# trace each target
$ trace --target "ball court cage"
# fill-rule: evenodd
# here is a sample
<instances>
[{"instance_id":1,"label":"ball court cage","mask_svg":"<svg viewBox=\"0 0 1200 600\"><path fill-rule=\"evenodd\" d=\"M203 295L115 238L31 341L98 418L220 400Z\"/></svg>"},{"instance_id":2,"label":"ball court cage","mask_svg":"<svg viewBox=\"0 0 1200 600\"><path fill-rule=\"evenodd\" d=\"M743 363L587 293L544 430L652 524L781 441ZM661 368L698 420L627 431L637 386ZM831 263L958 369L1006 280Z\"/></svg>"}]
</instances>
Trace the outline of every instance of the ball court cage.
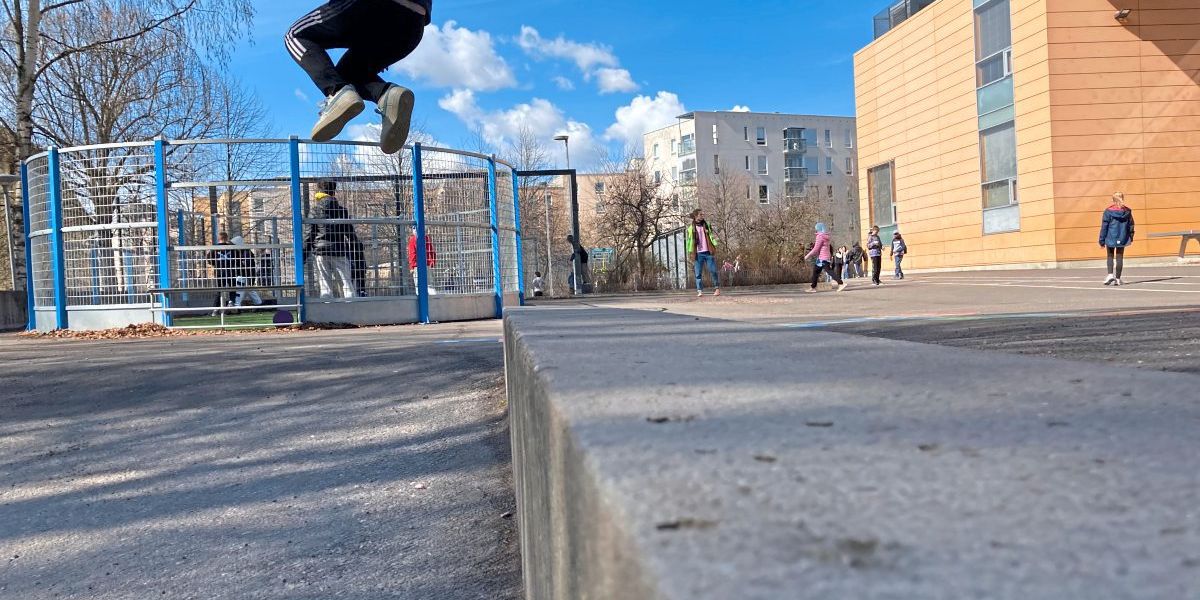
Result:
<instances>
[{"instance_id":1,"label":"ball court cage","mask_svg":"<svg viewBox=\"0 0 1200 600\"><path fill-rule=\"evenodd\" d=\"M30 330L101 329L153 322L176 328L235 328L307 323L377 325L499 318L504 307L524 303L524 280L516 178L513 167L493 156L416 144L387 156L372 142L339 141L320 143L296 139L152 141L50 149L25 161L21 166Z\"/></svg>"}]
</instances>

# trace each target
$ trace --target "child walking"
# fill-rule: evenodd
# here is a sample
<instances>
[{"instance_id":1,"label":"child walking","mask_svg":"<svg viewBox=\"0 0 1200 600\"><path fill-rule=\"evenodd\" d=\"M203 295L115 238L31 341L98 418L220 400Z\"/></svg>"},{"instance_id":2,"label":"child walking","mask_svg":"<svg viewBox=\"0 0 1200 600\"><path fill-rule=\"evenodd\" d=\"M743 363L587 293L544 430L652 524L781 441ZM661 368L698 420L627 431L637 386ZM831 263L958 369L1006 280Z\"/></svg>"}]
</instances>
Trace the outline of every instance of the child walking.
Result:
<instances>
[{"instance_id":1,"label":"child walking","mask_svg":"<svg viewBox=\"0 0 1200 600\"><path fill-rule=\"evenodd\" d=\"M891 255L894 259L895 267L894 279L904 279L904 274L902 268L902 261L907 252L907 247L902 237L901 233L897 231L894 233L892 242Z\"/></svg>"},{"instance_id":2,"label":"child walking","mask_svg":"<svg viewBox=\"0 0 1200 600\"><path fill-rule=\"evenodd\" d=\"M431 22L432 0L330 0L302 17L292 25L285 36L285 44L290 54L325 96L318 120L311 133L311 139L320 142L334 139L347 123L364 110L364 100L375 103L382 120L380 147L387 154L398 152L407 140L415 98L409 89L383 81L379 73L412 53L421 42L425 26ZM346 51L335 66L327 52L335 47Z\"/></svg>"},{"instance_id":3,"label":"child walking","mask_svg":"<svg viewBox=\"0 0 1200 600\"><path fill-rule=\"evenodd\" d=\"M713 285L715 297L721 295L718 271L714 255L717 241L713 235L710 225L705 221L703 210L697 209L690 214L692 222L686 230L685 243L685 252L693 256L697 293L698 297L703 295L702 278L704 266L707 265Z\"/></svg>"},{"instance_id":4,"label":"child walking","mask_svg":"<svg viewBox=\"0 0 1200 600\"><path fill-rule=\"evenodd\" d=\"M1122 285L1123 258L1126 247L1132 243L1134 236L1135 224L1131 209L1125 205L1123 192L1115 192L1112 197L1112 203L1105 211L1103 215L1099 238L1099 245L1107 250L1107 276L1103 285L1109 286L1113 285L1118 286Z\"/></svg>"},{"instance_id":5,"label":"child walking","mask_svg":"<svg viewBox=\"0 0 1200 600\"><path fill-rule=\"evenodd\" d=\"M817 223L815 227L817 233L813 246L806 255L805 259L817 258L814 269L810 288L807 292L812 293L816 292L822 272L828 273L837 284L839 293L847 287L840 275L833 270L831 240L824 223Z\"/></svg>"}]
</instances>

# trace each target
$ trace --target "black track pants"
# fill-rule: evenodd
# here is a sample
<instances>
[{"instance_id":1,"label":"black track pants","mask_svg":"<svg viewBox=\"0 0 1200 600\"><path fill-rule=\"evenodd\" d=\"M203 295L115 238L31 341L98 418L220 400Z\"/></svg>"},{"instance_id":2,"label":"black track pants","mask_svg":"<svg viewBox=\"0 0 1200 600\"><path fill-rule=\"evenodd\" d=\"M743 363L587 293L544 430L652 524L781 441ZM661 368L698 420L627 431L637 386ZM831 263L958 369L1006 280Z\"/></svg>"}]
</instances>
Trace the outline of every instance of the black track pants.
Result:
<instances>
[{"instance_id":1,"label":"black track pants","mask_svg":"<svg viewBox=\"0 0 1200 600\"><path fill-rule=\"evenodd\" d=\"M1120 279L1123 271L1123 259L1125 247L1107 247L1107 267L1108 273L1114 275L1116 279Z\"/></svg>"},{"instance_id":2,"label":"black track pants","mask_svg":"<svg viewBox=\"0 0 1200 600\"><path fill-rule=\"evenodd\" d=\"M345 85L353 85L364 99L376 102L389 86L378 74L412 53L421 42L427 17L392 0L332 0L310 12L293 24L284 37L289 52L326 97L330 96ZM335 66L326 50L345 47L346 51Z\"/></svg>"}]
</instances>

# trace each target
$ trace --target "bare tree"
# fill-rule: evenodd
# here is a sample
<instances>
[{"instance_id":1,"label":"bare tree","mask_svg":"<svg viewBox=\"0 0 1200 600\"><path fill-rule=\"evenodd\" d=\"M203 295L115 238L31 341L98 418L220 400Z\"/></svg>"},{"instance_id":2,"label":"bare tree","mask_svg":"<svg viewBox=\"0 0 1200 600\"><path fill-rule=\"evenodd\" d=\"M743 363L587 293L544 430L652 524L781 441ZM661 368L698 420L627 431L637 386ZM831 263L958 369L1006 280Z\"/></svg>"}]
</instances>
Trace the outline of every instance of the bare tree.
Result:
<instances>
[{"instance_id":1,"label":"bare tree","mask_svg":"<svg viewBox=\"0 0 1200 600\"><path fill-rule=\"evenodd\" d=\"M605 200L606 208L601 224L601 237L617 254L617 264L629 263L636 275L634 283L635 289L641 289L653 280L649 258L650 250L657 238L681 222L678 209L664 189L661 181L657 181L646 172L642 160L630 159L609 166Z\"/></svg>"},{"instance_id":2,"label":"bare tree","mask_svg":"<svg viewBox=\"0 0 1200 600\"><path fill-rule=\"evenodd\" d=\"M209 57L220 60L226 57L233 41L241 37L251 24L254 10L252 0L109 0L105 2L78 0L3 0L4 35L0 40L0 52L14 88L13 103L0 120L0 125L13 134L17 148L16 159L22 160L34 153L38 106L34 103L39 89L47 85L44 79L48 71L63 61L157 32L169 31L187 41L187 47L201 48ZM113 28L61 27L67 23L85 24L106 21L120 24ZM136 14L138 18L121 20L105 19L106 14ZM70 34L87 32L79 37Z\"/></svg>"}]
</instances>

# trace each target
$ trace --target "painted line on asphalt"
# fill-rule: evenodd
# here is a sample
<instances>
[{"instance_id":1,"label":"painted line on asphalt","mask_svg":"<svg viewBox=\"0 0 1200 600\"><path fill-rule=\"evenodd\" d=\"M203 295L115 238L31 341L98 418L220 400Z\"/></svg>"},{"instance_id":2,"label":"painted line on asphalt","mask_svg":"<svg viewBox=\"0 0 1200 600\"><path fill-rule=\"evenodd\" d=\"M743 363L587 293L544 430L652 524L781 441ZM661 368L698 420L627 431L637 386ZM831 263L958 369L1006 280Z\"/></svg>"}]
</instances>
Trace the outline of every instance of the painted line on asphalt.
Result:
<instances>
[{"instance_id":1,"label":"painted line on asphalt","mask_svg":"<svg viewBox=\"0 0 1200 600\"><path fill-rule=\"evenodd\" d=\"M942 322L1000 320L1070 318L1138 316L1136 315L1179 313L1200 313L1200 307L1183 307L1177 308L1129 309L1105 311L1005 313L992 314L976 313L944 313L917 315L905 315L851 318L797 323L781 324L780 327L796 329L819 329L832 326L869 323L891 323L911 321Z\"/></svg>"},{"instance_id":2,"label":"painted line on asphalt","mask_svg":"<svg viewBox=\"0 0 1200 600\"><path fill-rule=\"evenodd\" d=\"M461 339L441 340L434 342L438 344L450 345L455 344L497 343L501 343L504 341L500 338L469 338L467 339Z\"/></svg>"},{"instance_id":3,"label":"painted line on asphalt","mask_svg":"<svg viewBox=\"0 0 1200 600\"><path fill-rule=\"evenodd\" d=\"M1097 290L1105 286L1101 284L1086 287L1079 286L1034 285L1026 284L986 283L968 283L926 281L922 284L929 285L958 286L985 287L1023 288L1042 289L1085 290ZM1124 286L1109 288L1126 292L1188 293L1200 294L1200 289L1193 290L1155 289L1126 285Z\"/></svg>"}]
</instances>

